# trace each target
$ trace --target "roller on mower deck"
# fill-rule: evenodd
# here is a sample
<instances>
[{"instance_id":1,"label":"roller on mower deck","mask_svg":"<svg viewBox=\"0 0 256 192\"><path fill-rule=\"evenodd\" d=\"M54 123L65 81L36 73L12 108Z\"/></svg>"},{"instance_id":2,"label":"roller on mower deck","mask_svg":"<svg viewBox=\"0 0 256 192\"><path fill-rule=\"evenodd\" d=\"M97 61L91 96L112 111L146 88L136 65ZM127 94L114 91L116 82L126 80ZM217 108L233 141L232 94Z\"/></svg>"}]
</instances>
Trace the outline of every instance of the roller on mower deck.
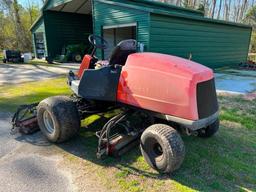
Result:
<instances>
[{"instance_id":1,"label":"roller on mower deck","mask_svg":"<svg viewBox=\"0 0 256 192\"><path fill-rule=\"evenodd\" d=\"M111 118L107 122L96 134L98 138L97 157L101 158L108 155L119 156L139 144L141 152L148 164L159 172L168 173L175 171L181 166L185 155L185 146L178 131L191 135L202 137L211 137L219 130L218 108L213 71L206 67L192 61L173 56L156 53L136 53L138 43L134 40L124 40L115 47L108 61L98 61L95 55L97 49L107 49L108 43L101 37L90 34L89 39L94 48L91 54L84 56L80 69L77 73L71 71L68 75L68 84L73 92L72 97L62 96L50 97L40 102L37 108L37 117L33 119L38 122L40 129L50 142L59 143L67 141L79 133L81 120L93 114L102 114L106 112L115 110L117 114Z\"/></svg>"}]
</instances>

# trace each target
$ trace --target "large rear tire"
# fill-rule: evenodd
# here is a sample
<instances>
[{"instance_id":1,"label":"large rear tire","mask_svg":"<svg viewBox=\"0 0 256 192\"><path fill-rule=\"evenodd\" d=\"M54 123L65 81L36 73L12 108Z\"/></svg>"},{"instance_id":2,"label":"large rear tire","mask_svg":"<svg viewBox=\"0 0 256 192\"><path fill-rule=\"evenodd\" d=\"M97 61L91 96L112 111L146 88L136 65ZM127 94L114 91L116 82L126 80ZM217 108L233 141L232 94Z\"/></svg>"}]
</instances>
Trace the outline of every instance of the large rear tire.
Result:
<instances>
[{"instance_id":1,"label":"large rear tire","mask_svg":"<svg viewBox=\"0 0 256 192\"><path fill-rule=\"evenodd\" d=\"M216 134L219 129L219 119L217 119L217 120L205 128L198 130L198 136L202 138L207 138L211 137Z\"/></svg>"},{"instance_id":2,"label":"large rear tire","mask_svg":"<svg viewBox=\"0 0 256 192\"><path fill-rule=\"evenodd\" d=\"M146 129L143 133L141 137L141 144L140 146L142 154L149 165L153 168L160 172L165 173L170 173L178 169L181 165L184 159L185 155L185 149L184 144L180 136L177 131L173 128L167 125L161 124L155 124Z\"/></svg>"},{"instance_id":3,"label":"large rear tire","mask_svg":"<svg viewBox=\"0 0 256 192\"><path fill-rule=\"evenodd\" d=\"M77 108L75 104L69 97L63 96L54 96L56 97L51 97L41 101L37 108L37 113L38 123L40 128L42 132L50 142L57 143L61 143L69 140L73 137L78 134L80 127L81 122Z\"/></svg>"}]
</instances>

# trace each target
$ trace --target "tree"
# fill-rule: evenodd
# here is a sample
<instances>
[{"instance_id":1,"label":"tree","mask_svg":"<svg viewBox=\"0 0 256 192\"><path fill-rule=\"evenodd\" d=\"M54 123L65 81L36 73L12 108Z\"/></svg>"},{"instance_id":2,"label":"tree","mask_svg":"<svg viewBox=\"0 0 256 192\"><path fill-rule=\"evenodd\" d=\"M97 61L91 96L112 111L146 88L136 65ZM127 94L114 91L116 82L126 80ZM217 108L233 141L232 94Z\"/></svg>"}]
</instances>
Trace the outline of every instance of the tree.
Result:
<instances>
[{"instance_id":1,"label":"tree","mask_svg":"<svg viewBox=\"0 0 256 192\"><path fill-rule=\"evenodd\" d=\"M211 17L212 18L214 18L216 6L216 0L213 0L212 4Z\"/></svg>"},{"instance_id":2,"label":"tree","mask_svg":"<svg viewBox=\"0 0 256 192\"><path fill-rule=\"evenodd\" d=\"M32 51L32 49L31 34L29 30L31 25L39 15L39 9L36 5L32 4L26 8L23 7L19 4L18 4L17 0L0 0L0 7L1 13L0 20L1 26L0 37L0 49L18 49L25 52L26 51Z\"/></svg>"},{"instance_id":3,"label":"tree","mask_svg":"<svg viewBox=\"0 0 256 192\"><path fill-rule=\"evenodd\" d=\"M219 2L219 7L218 12L217 19L220 19L221 9L222 11L222 5L223 1L221 0Z\"/></svg>"},{"instance_id":4,"label":"tree","mask_svg":"<svg viewBox=\"0 0 256 192\"><path fill-rule=\"evenodd\" d=\"M255 53L256 51L256 6L254 6L250 8L246 14L245 17L243 21L244 22L252 26L253 28L252 36L251 38L251 42L250 51Z\"/></svg>"},{"instance_id":5,"label":"tree","mask_svg":"<svg viewBox=\"0 0 256 192\"><path fill-rule=\"evenodd\" d=\"M247 11L249 12L247 12L245 17L243 21L246 23L252 25L256 30L256 6L253 6L252 8Z\"/></svg>"}]
</instances>

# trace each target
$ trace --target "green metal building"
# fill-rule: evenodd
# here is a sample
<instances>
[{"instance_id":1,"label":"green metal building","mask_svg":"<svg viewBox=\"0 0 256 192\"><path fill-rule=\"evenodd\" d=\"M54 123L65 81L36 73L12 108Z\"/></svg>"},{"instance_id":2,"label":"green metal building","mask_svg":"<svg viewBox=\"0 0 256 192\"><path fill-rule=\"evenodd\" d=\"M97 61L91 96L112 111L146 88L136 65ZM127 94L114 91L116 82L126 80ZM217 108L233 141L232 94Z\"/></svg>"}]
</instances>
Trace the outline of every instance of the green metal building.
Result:
<instances>
[{"instance_id":1,"label":"green metal building","mask_svg":"<svg viewBox=\"0 0 256 192\"><path fill-rule=\"evenodd\" d=\"M221 67L229 65L236 65L247 60L252 28L249 26L240 24L205 18L202 12L178 7L148 0L124 0L120 1L116 0L48 0L43 7L41 15L31 28L36 56L41 57L45 56L53 58L57 55L61 53L61 49L65 45L83 42L87 42L88 34L92 33L103 36L110 44L110 48L104 51L98 51L97 56L102 59L107 59L112 48L121 40L132 38L144 45L144 51L157 52L180 56L185 58L189 58L212 68Z\"/></svg>"}]
</instances>

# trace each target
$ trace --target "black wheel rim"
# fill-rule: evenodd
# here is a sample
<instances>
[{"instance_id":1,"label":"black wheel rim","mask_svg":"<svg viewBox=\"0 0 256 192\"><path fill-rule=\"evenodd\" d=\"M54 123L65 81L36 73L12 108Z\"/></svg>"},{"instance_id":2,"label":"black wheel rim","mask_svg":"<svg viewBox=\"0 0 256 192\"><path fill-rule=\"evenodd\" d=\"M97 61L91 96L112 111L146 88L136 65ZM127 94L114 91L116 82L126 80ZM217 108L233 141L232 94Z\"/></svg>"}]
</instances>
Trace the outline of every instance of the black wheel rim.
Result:
<instances>
[{"instance_id":1,"label":"black wheel rim","mask_svg":"<svg viewBox=\"0 0 256 192\"><path fill-rule=\"evenodd\" d=\"M159 143L155 143L153 147L153 150L156 155L156 156L160 156L163 155L163 150L160 144Z\"/></svg>"},{"instance_id":2,"label":"black wheel rim","mask_svg":"<svg viewBox=\"0 0 256 192\"><path fill-rule=\"evenodd\" d=\"M148 139L145 143L145 152L146 150L148 154L150 158L150 159L156 162L157 162L161 161L164 157L164 149L162 145L158 142L156 138L152 138Z\"/></svg>"}]
</instances>

